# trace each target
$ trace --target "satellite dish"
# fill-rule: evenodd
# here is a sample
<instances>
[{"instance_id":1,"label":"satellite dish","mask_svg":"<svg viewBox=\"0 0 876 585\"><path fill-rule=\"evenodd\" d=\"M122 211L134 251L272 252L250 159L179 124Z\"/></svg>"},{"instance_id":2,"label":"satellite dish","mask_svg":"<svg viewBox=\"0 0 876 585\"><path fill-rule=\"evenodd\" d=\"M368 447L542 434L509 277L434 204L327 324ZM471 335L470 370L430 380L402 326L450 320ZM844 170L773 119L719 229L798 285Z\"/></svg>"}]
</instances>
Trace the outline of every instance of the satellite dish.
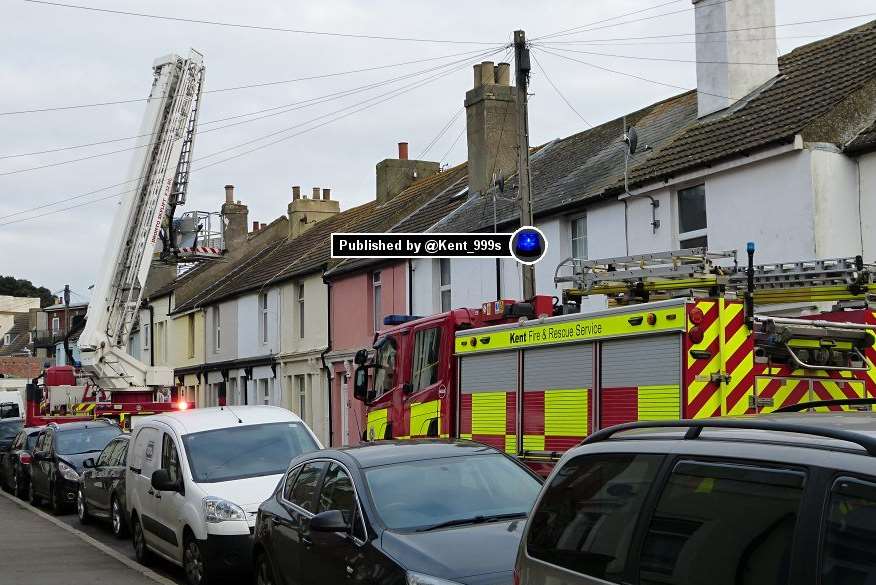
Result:
<instances>
[{"instance_id":1,"label":"satellite dish","mask_svg":"<svg viewBox=\"0 0 876 585\"><path fill-rule=\"evenodd\" d=\"M624 137L624 141L628 146L630 154L634 154L636 152L638 144L638 135L636 130L634 127L630 127Z\"/></svg>"}]
</instances>

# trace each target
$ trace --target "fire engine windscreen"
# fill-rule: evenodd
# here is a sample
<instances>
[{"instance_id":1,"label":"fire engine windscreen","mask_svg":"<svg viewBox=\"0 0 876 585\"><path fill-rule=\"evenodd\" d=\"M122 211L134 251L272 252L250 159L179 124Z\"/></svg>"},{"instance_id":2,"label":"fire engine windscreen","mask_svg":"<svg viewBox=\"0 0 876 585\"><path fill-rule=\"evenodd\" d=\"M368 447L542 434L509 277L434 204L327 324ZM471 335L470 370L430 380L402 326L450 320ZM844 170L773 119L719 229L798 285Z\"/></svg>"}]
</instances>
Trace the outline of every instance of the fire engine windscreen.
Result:
<instances>
[{"instance_id":1,"label":"fire engine windscreen","mask_svg":"<svg viewBox=\"0 0 876 585\"><path fill-rule=\"evenodd\" d=\"M424 531L446 526L473 524L517 517L524 517L528 514L541 487L540 482L518 465L503 455L495 454L430 459L376 467L365 472L366 482L377 511L385 525L392 530L409 530Z\"/></svg>"},{"instance_id":2,"label":"fire engine windscreen","mask_svg":"<svg viewBox=\"0 0 876 585\"><path fill-rule=\"evenodd\" d=\"M299 423L276 423L231 427L188 434L183 437L194 481L198 483L212 483L252 477L281 474L285 472L291 459L303 453L317 450L317 446L311 436Z\"/></svg>"}]
</instances>

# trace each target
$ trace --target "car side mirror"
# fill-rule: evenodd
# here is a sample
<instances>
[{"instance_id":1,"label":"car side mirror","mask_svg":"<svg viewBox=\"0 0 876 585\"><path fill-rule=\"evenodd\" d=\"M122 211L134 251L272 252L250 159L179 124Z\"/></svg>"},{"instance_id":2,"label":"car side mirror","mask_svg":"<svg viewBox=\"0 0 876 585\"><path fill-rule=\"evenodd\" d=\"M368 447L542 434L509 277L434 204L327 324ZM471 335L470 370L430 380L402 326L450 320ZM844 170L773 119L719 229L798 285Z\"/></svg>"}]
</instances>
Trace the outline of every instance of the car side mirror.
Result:
<instances>
[{"instance_id":1,"label":"car side mirror","mask_svg":"<svg viewBox=\"0 0 876 585\"><path fill-rule=\"evenodd\" d=\"M161 491L180 492L180 487L179 483L171 480L169 472L167 469L159 469L154 471L151 477L151 487L156 490Z\"/></svg>"},{"instance_id":2,"label":"car side mirror","mask_svg":"<svg viewBox=\"0 0 876 585\"><path fill-rule=\"evenodd\" d=\"M328 510L315 515L310 521L310 530L317 532L345 532L349 530L349 525L344 518L342 512L338 510Z\"/></svg>"},{"instance_id":3,"label":"car side mirror","mask_svg":"<svg viewBox=\"0 0 876 585\"><path fill-rule=\"evenodd\" d=\"M88 458L83 461L83 467L86 468L95 468L96 464L94 458Z\"/></svg>"}]
</instances>

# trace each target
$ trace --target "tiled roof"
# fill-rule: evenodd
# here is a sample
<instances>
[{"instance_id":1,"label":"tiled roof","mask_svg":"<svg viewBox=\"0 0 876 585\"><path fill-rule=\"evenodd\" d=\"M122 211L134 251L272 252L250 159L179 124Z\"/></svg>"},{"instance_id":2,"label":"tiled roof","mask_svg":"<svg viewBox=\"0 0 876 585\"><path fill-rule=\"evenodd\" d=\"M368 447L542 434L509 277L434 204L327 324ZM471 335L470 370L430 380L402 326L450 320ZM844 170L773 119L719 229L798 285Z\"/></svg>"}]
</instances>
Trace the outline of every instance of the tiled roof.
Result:
<instances>
[{"instance_id":1,"label":"tiled roof","mask_svg":"<svg viewBox=\"0 0 876 585\"><path fill-rule=\"evenodd\" d=\"M696 91L689 91L649 106L626 116L627 125L637 127L640 149L630 160L630 184L635 187L666 179L725 160L791 141L800 133L809 141L833 142L841 146L873 122L875 96L861 90L876 84L876 25L875 21L863 26L796 49L779 59L780 75L772 81L725 112L698 121ZM533 209L536 215L558 212L584 202L622 193L624 172L623 142L624 118L619 118L588 130L550 143L531 157ZM493 226L493 196L489 195L469 200L449 219L434 229L446 232L486 230ZM506 184L506 194L496 202L496 220L506 228L518 222L519 212L513 199L516 195L516 177ZM846 112L851 97L860 97L861 106ZM862 133L861 143L869 138Z\"/></svg>"},{"instance_id":2,"label":"tiled roof","mask_svg":"<svg viewBox=\"0 0 876 585\"><path fill-rule=\"evenodd\" d=\"M29 343L29 337L28 333L29 325L29 313L15 313L14 317L13 326L5 333L10 336L10 344L3 344L5 336L0 336L0 356L9 356L20 355L24 353Z\"/></svg>"}]
</instances>

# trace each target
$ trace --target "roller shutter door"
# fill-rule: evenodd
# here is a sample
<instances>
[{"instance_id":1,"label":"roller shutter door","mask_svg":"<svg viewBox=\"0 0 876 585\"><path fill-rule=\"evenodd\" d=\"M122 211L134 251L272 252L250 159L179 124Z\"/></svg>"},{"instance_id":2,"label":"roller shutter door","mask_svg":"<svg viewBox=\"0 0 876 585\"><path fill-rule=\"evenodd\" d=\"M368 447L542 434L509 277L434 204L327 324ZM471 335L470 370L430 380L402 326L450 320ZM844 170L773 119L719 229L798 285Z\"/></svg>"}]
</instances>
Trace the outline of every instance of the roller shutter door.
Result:
<instances>
[{"instance_id":1,"label":"roller shutter door","mask_svg":"<svg viewBox=\"0 0 876 585\"><path fill-rule=\"evenodd\" d=\"M592 388L593 384L593 347L591 343L529 350L524 351L524 391L559 389Z\"/></svg>"},{"instance_id":2,"label":"roller shutter door","mask_svg":"<svg viewBox=\"0 0 876 585\"><path fill-rule=\"evenodd\" d=\"M602 388L670 385L679 385L681 374L681 341L679 335L673 334L612 341L602 343L602 373L601 384Z\"/></svg>"},{"instance_id":3,"label":"roller shutter door","mask_svg":"<svg viewBox=\"0 0 876 585\"><path fill-rule=\"evenodd\" d=\"M517 385L517 352L509 351L478 355L464 356L461 360L461 382L460 386L462 393L466 394L501 391L508 392L516 391Z\"/></svg>"}]
</instances>

